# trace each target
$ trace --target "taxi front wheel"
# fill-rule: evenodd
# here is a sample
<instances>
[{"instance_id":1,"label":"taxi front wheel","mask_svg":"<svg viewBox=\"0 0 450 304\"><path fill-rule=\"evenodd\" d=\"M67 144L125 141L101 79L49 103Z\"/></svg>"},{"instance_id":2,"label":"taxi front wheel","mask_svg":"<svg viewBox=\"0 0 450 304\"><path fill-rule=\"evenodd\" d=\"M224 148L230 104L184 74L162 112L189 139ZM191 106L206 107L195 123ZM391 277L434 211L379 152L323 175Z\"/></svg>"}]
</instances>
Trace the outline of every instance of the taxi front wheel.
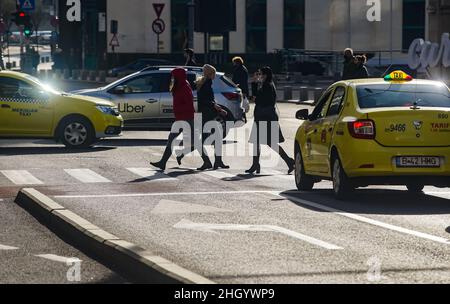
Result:
<instances>
[{"instance_id":1,"label":"taxi front wheel","mask_svg":"<svg viewBox=\"0 0 450 304\"><path fill-rule=\"evenodd\" d=\"M295 180L298 190L303 191L311 191L314 185L313 178L305 173L304 168L303 161L300 149L296 149L295 162Z\"/></svg>"},{"instance_id":2,"label":"taxi front wheel","mask_svg":"<svg viewBox=\"0 0 450 304\"><path fill-rule=\"evenodd\" d=\"M90 122L86 118L80 117L71 117L73 118L68 118L63 121L60 126L60 138L63 144L67 147L73 149L80 149L90 147L94 143L95 139L95 133L93 128Z\"/></svg>"},{"instance_id":3,"label":"taxi front wheel","mask_svg":"<svg viewBox=\"0 0 450 304\"><path fill-rule=\"evenodd\" d=\"M333 181L333 190L336 198L340 200L348 198L348 196L352 193L354 189L341 164L341 162L338 156L336 156L333 160L333 175L332 173Z\"/></svg>"}]
</instances>

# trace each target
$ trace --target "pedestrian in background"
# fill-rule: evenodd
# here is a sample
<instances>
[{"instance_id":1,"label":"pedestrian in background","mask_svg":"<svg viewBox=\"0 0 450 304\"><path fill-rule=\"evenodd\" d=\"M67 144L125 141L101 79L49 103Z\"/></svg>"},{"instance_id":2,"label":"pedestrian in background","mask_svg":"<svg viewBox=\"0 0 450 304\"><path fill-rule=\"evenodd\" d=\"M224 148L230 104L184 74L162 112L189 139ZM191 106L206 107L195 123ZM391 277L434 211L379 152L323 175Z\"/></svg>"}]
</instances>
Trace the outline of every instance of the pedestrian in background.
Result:
<instances>
[{"instance_id":1,"label":"pedestrian in background","mask_svg":"<svg viewBox=\"0 0 450 304\"><path fill-rule=\"evenodd\" d=\"M181 68L177 68L172 71L171 76L172 85L171 90L173 97L173 108L175 116L175 121L174 125L181 122L186 122L190 127L190 136L191 146L194 145L195 130L194 121L194 115L195 111L194 106L194 99L192 89L187 80L187 75L185 70ZM172 154L172 145L175 139L182 133L186 133L186 130L175 130L169 134L167 145L161 160L158 162L150 162L151 165L164 171L167 163ZM204 162L202 168L212 168L212 165L204 149L198 149L199 152Z\"/></svg>"},{"instance_id":2,"label":"pedestrian in background","mask_svg":"<svg viewBox=\"0 0 450 304\"><path fill-rule=\"evenodd\" d=\"M242 58L240 57L234 57L232 60L234 66L233 75L232 79L234 83L238 85L242 92L245 98L249 98L249 86L248 84L249 80L248 71L246 67L244 66L244 62Z\"/></svg>"},{"instance_id":3,"label":"pedestrian in background","mask_svg":"<svg viewBox=\"0 0 450 304\"><path fill-rule=\"evenodd\" d=\"M346 80L355 79L356 72L357 68L355 61L356 58L355 58L353 50L354 49L348 48L344 50L344 65L342 77L342 80Z\"/></svg>"},{"instance_id":4,"label":"pedestrian in background","mask_svg":"<svg viewBox=\"0 0 450 304\"><path fill-rule=\"evenodd\" d=\"M215 119L220 115L226 117L228 113L216 104L212 87L216 74L216 69L212 66L207 64L203 68L203 76L196 82L197 90L198 108L198 112L202 114L202 143L204 143L207 138L215 133L208 133L203 130L204 126L209 122L213 121L220 125ZM220 133L221 142L214 141L215 151L215 157L214 170L221 169L229 169L230 167L224 164L222 158L222 145L223 137ZM177 157L178 164L181 165L181 162L185 155L181 155ZM199 168L200 171L210 169L207 162L205 162L205 167ZM192 146L192 152L194 150Z\"/></svg>"},{"instance_id":5,"label":"pedestrian in background","mask_svg":"<svg viewBox=\"0 0 450 304\"><path fill-rule=\"evenodd\" d=\"M365 65L367 62L367 57L364 55L357 55L359 56L355 56L355 61L356 69L354 77L356 79L362 79L369 78L369 74L367 69Z\"/></svg>"},{"instance_id":6,"label":"pedestrian in background","mask_svg":"<svg viewBox=\"0 0 450 304\"><path fill-rule=\"evenodd\" d=\"M279 144L284 142L285 140L279 125L279 117L276 110L277 95L275 86L273 82L273 73L270 67L265 67L260 70L260 75L259 80L261 84L256 93L254 119L255 120L251 134L250 141L256 148L256 154L253 158L253 164L251 168L245 172L249 174L260 173L261 169L260 164L261 144L267 145L280 155L280 156L286 163L288 167L288 175L294 171L294 159L290 158L284 150ZM278 138L274 136L273 132L277 132ZM276 142L272 141L276 139Z\"/></svg>"},{"instance_id":7,"label":"pedestrian in background","mask_svg":"<svg viewBox=\"0 0 450 304\"><path fill-rule=\"evenodd\" d=\"M188 48L184 50L185 52L184 56L185 56L186 61L185 66L197 66L197 64L195 58L195 54L193 49Z\"/></svg>"}]
</instances>

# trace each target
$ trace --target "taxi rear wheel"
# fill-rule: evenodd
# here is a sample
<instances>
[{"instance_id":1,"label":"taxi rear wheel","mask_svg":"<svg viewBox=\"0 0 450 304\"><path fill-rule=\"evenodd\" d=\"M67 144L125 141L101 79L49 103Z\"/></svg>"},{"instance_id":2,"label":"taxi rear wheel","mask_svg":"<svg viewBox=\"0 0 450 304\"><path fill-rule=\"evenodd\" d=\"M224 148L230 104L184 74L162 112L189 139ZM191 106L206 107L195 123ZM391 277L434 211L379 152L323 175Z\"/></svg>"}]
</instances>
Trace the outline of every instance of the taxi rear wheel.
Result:
<instances>
[{"instance_id":1,"label":"taxi rear wheel","mask_svg":"<svg viewBox=\"0 0 450 304\"><path fill-rule=\"evenodd\" d=\"M422 193L424 188L424 185L419 183L408 183L406 186L408 190L408 192L413 193Z\"/></svg>"},{"instance_id":2,"label":"taxi rear wheel","mask_svg":"<svg viewBox=\"0 0 450 304\"><path fill-rule=\"evenodd\" d=\"M333 170L332 174L333 180L333 189L335 197L340 200L345 199L352 193L354 189L341 164L341 162L338 156L333 157Z\"/></svg>"},{"instance_id":3,"label":"taxi rear wheel","mask_svg":"<svg viewBox=\"0 0 450 304\"><path fill-rule=\"evenodd\" d=\"M80 149L90 147L94 143L95 139L95 133L93 128L90 122L86 119L82 117L73 117L64 120L60 126L60 139L64 145L68 148L75 149Z\"/></svg>"},{"instance_id":4,"label":"taxi rear wheel","mask_svg":"<svg viewBox=\"0 0 450 304\"><path fill-rule=\"evenodd\" d=\"M302 156L301 153L300 149L296 148L295 163L295 180L298 190L303 191L311 191L314 185L313 178L305 173Z\"/></svg>"}]
</instances>

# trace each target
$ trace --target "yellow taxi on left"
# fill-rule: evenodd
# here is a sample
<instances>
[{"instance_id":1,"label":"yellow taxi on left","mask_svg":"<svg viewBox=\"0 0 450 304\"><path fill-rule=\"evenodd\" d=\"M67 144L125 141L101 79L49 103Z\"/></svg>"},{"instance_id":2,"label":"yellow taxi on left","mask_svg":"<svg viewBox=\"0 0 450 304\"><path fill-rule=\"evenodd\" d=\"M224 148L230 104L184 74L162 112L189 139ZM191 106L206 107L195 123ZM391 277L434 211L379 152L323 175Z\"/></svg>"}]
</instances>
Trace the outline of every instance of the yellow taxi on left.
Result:
<instances>
[{"instance_id":1,"label":"yellow taxi on left","mask_svg":"<svg viewBox=\"0 0 450 304\"><path fill-rule=\"evenodd\" d=\"M0 71L0 138L51 138L63 143L67 148L85 148L92 145L101 138L120 136L123 126L123 120L116 106L111 102L104 100L90 97L74 95L59 92L44 84L36 78L26 74L9 71Z\"/></svg>"}]
</instances>

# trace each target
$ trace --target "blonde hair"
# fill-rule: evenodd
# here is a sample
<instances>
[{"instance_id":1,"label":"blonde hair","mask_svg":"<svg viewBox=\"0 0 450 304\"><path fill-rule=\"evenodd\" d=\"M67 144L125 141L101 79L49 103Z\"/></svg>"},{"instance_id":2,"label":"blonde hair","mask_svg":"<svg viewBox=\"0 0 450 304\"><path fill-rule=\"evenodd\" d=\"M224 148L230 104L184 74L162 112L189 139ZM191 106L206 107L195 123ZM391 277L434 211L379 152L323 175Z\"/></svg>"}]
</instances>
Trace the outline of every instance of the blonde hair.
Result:
<instances>
[{"instance_id":1,"label":"blonde hair","mask_svg":"<svg viewBox=\"0 0 450 304\"><path fill-rule=\"evenodd\" d=\"M232 61L234 63L238 63L242 65L244 64L244 59L243 61L242 57L237 56L233 58Z\"/></svg>"},{"instance_id":2,"label":"blonde hair","mask_svg":"<svg viewBox=\"0 0 450 304\"><path fill-rule=\"evenodd\" d=\"M207 64L203 66L203 76L200 77L196 82L197 90L199 90L203 85L206 81L208 79L213 79L215 76L217 72L216 68L211 65Z\"/></svg>"}]
</instances>

